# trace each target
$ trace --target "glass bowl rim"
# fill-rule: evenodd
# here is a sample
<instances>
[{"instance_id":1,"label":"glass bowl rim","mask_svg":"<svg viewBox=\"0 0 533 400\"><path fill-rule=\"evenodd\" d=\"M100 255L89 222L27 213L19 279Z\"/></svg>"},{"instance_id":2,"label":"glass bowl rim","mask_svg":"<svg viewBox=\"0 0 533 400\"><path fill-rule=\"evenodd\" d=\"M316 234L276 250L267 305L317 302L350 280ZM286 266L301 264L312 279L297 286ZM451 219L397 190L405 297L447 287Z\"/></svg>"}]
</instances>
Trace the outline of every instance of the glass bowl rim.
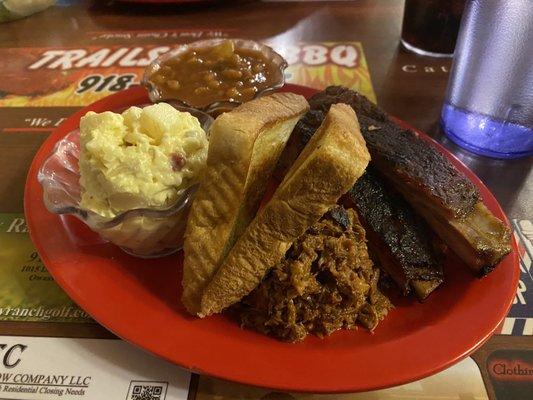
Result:
<instances>
[{"instance_id":1,"label":"glass bowl rim","mask_svg":"<svg viewBox=\"0 0 533 400\"><path fill-rule=\"evenodd\" d=\"M60 156L61 150L65 145L76 144L76 139L79 139L79 127L68 133L54 145L52 150L38 169L37 180L43 189L43 199L46 209L54 214L63 215L72 215L86 223L90 226L94 226L100 229L109 229L117 226L129 218L142 217L162 218L171 216L177 213L187 206L191 200L199 185L198 183L183 188L178 191L179 195L172 204L160 207L148 207L136 208L120 212L111 217L106 217L92 211L79 206L79 200L77 205L56 205L50 199L50 192L59 186L53 176L57 169L50 170L49 165L51 163ZM207 118L204 123L200 122L207 135L210 126L214 120L210 115L198 109L173 103L172 101L166 102L180 111L185 111L190 113L194 116L193 112ZM142 103L138 105L133 105L109 111L120 112L132 106L142 107L152 105L157 103ZM62 190L64 190L65 184L59 184ZM77 202L73 197L73 203ZM80 172L75 172L78 176Z\"/></svg>"}]
</instances>

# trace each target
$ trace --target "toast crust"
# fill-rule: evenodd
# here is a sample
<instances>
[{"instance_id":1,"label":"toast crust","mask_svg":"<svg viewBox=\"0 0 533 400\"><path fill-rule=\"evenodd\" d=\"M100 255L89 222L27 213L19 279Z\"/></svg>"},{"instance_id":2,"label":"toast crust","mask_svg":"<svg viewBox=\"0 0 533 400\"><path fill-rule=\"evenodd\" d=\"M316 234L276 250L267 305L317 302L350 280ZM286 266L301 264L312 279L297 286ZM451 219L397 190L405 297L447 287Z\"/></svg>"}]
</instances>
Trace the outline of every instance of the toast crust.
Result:
<instances>
[{"instance_id":1,"label":"toast crust","mask_svg":"<svg viewBox=\"0 0 533 400\"><path fill-rule=\"evenodd\" d=\"M360 131L358 122L354 112L349 106L342 104L332 106L327 116L318 130L297 159L274 194L272 198L251 223L233 247L204 292L201 303L200 317L219 312L238 301L256 287L270 268L281 260L291 244L335 204L340 196L347 192L364 171L371 159Z\"/></svg>"},{"instance_id":2,"label":"toast crust","mask_svg":"<svg viewBox=\"0 0 533 400\"><path fill-rule=\"evenodd\" d=\"M211 128L207 163L201 183L191 207L185 235L184 250L185 255L182 285L183 289L182 302L191 314L199 313L202 293L235 241L244 230L255 214L269 178L296 122L308 109L307 101L301 96L290 93L277 93L245 103L228 113L223 114L216 119Z\"/></svg>"}]
</instances>

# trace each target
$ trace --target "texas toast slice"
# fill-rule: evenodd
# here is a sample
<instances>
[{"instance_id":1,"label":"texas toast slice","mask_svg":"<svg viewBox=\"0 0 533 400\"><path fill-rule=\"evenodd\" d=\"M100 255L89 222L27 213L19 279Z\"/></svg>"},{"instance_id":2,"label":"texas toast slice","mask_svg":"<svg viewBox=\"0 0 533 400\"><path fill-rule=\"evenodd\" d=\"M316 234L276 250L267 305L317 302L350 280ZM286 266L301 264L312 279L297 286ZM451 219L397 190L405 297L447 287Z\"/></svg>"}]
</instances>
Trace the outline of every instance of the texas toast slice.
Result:
<instances>
[{"instance_id":1,"label":"texas toast slice","mask_svg":"<svg viewBox=\"0 0 533 400\"><path fill-rule=\"evenodd\" d=\"M281 260L293 242L301 235L336 203L340 196L347 192L362 174L370 161L370 157L354 111L344 103L332 106L322 124L298 157L271 199L250 224L231 250L227 257L206 289L202 298L200 316L205 316L219 312L238 301L253 290L260 282L268 270Z\"/></svg>"},{"instance_id":2,"label":"texas toast slice","mask_svg":"<svg viewBox=\"0 0 533 400\"><path fill-rule=\"evenodd\" d=\"M228 113L223 114L216 119L210 130L210 140L206 169L200 186L193 201L186 229L184 247L184 261L182 302L191 314L197 314L200 309L200 301L203 290L218 269L220 263L257 212L259 204L273 170L293 128L299 119L308 110L308 104L304 97L290 93L277 93L245 103Z\"/></svg>"}]
</instances>

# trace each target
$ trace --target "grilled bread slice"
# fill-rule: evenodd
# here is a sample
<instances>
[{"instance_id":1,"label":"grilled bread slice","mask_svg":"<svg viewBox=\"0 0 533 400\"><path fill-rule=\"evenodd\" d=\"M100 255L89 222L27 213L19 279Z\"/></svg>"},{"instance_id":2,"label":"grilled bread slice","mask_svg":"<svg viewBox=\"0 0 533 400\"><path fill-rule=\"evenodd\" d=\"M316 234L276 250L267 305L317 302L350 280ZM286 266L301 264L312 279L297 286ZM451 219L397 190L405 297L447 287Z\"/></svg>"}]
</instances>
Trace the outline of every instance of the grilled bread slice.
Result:
<instances>
[{"instance_id":1,"label":"grilled bread slice","mask_svg":"<svg viewBox=\"0 0 533 400\"><path fill-rule=\"evenodd\" d=\"M274 194L272 198L258 214L235 244L214 277L205 290L202 298L200 316L205 316L216 313L237 302L257 286L270 268L280 261L293 242L301 235L337 202L340 196L347 192L364 171L371 159L360 131L355 112L348 106L340 103L332 106L322 124L297 159Z\"/></svg>"},{"instance_id":2,"label":"grilled bread slice","mask_svg":"<svg viewBox=\"0 0 533 400\"><path fill-rule=\"evenodd\" d=\"M255 215L271 174L294 126L299 119L308 109L308 104L304 97L290 93L278 93L245 103L228 113L223 114L216 119L210 130L210 141L206 168L203 179L193 201L186 230L184 246L184 261L182 302L192 315L199 312L201 296L205 286L212 278L227 253Z\"/></svg>"}]
</instances>

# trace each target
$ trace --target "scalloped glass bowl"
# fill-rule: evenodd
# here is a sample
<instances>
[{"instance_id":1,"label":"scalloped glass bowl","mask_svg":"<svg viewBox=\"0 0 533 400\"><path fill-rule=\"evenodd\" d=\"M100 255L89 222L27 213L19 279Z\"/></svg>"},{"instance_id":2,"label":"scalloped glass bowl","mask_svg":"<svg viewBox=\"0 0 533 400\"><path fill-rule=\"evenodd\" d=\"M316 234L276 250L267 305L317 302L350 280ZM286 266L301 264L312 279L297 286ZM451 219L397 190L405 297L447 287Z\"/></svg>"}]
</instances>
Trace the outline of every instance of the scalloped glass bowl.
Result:
<instances>
[{"instance_id":1,"label":"scalloped glass bowl","mask_svg":"<svg viewBox=\"0 0 533 400\"><path fill-rule=\"evenodd\" d=\"M80 151L80 133L78 129L71 132L58 142L51 154L45 161L38 172L38 180L43 189L43 199L46 207L50 212L60 215L73 215L102 237L118 246L126 252L137 257L150 258L165 256L181 249L188 213L197 186L183 188L179 197L175 203L164 208L144 208L128 210L113 217L105 217L79 206L81 197L80 176L78 164ZM213 120L210 116L200 111L172 104L180 111L187 111L198 118L203 128L207 132ZM149 105L145 104L138 107Z\"/></svg>"},{"instance_id":2,"label":"scalloped glass bowl","mask_svg":"<svg viewBox=\"0 0 533 400\"><path fill-rule=\"evenodd\" d=\"M255 93L254 98L267 94L281 87L285 84L284 71L288 65L284 58L270 47L266 45L250 40L231 38L225 39L211 39L203 40L181 45L174 49L158 57L146 68L142 79L141 84L146 87L149 93L150 100L154 102L169 100L174 100L185 106L199 109L209 114L216 115L222 112L227 111L241 104L241 102L233 101L229 101L222 99L207 105L189 104L182 100L177 98L165 98L162 93L154 83L150 81L151 76L161 68L161 63L166 61L183 53L192 48L203 48L213 46L227 40L231 40L237 48L251 49L260 51L265 57L268 60L278 67L280 71L279 80L275 82L270 86Z\"/></svg>"}]
</instances>

